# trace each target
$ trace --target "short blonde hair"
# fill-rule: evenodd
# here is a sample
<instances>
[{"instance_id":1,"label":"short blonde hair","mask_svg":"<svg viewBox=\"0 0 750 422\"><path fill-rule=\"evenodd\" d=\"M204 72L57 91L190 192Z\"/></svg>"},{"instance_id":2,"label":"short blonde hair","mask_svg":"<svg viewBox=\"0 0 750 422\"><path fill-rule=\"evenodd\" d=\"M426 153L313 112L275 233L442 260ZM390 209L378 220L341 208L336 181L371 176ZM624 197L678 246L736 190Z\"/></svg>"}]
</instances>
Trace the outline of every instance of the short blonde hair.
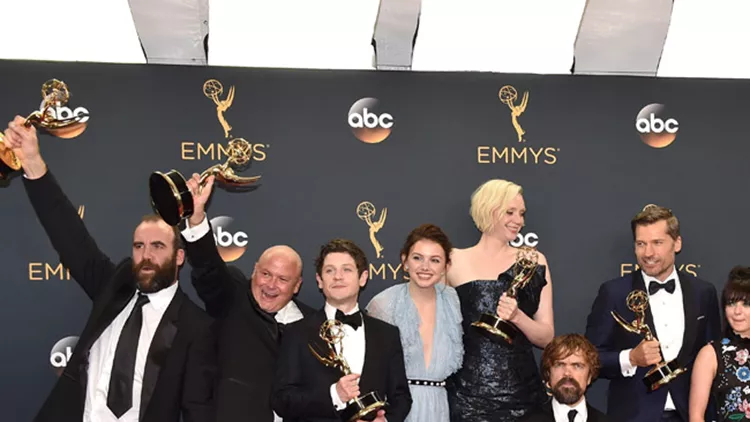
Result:
<instances>
[{"instance_id":1,"label":"short blonde hair","mask_svg":"<svg viewBox=\"0 0 750 422\"><path fill-rule=\"evenodd\" d=\"M495 223L497 212L502 213L506 210L509 202L518 195L524 193L521 186L510 181L499 179L493 179L486 182L474 191L471 197L471 203L470 214L477 228L483 233L490 231Z\"/></svg>"}]
</instances>

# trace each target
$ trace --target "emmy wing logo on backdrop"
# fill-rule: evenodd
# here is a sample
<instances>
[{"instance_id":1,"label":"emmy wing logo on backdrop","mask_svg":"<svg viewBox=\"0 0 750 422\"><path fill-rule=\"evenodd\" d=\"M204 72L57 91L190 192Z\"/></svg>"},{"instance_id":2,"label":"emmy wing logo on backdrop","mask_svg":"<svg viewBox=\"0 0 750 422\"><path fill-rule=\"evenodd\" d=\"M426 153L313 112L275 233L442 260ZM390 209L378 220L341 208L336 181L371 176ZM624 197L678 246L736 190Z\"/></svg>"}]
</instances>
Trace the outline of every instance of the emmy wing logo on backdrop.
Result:
<instances>
[{"instance_id":1,"label":"emmy wing logo on backdrop","mask_svg":"<svg viewBox=\"0 0 750 422\"><path fill-rule=\"evenodd\" d=\"M641 109L636 118L635 126L643 142L653 148L664 148L672 144L676 137L679 130L679 122L668 114L663 104L654 103L646 106Z\"/></svg>"},{"instance_id":2,"label":"emmy wing logo on backdrop","mask_svg":"<svg viewBox=\"0 0 750 422\"><path fill-rule=\"evenodd\" d=\"M72 355L79 338L76 336L69 336L58 341L52 348L50 352L49 362L54 372L59 376L61 375Z\"/></svg>"},{"instance_id":3,"label":"emmy wing logo on backdrop","mask_svg":"<svg viewBox=\"0 0 750 422\"><path fill-rule=\"evenodd\" d=\"M380 107L380 102L377 98L367 97L357 100L351 107L348 113L348 123L352 131L356 138L365 143L375 144L384 141L390 134L395 121L391 113L383 112Z\"/></svg>"},{"instance_id":4,"label":"emmy wing logo on backdrop","mask_svg":"<svg viewBox=\"0 0 750 422\"><path fill-rule=\"evenodd\" d=\"M378 239L376 234L384 227L388 213L388 208L382 208L378 216L376 207L369 201L363 201L356 206L356 216L367 225L370 243L375 252L376 259L381 260L384 258L382 253L384 248ZM394 265L388 262L377 262L379 263L370 262L369 267L369 278L379 277L384 280L389 279L396 280L401 267L400 262ZM377 216L376 220L373 219Z\"/></svg>"},{"instance_id":5,"label":"emmy wing logo on backdrop","mask_svg":"<svg viewBox=\"0 0 750 422\"><path fill-rule=\"evenodd\" d=\"M235 92L235 87L231 86L225 100L219 100L223 92L223 85L218 80L210 79L205 82L203 88L204 95L213 101L216 106L218 120L224 130L225 138L229 138L232 127L228 123L225 118L224 113L233 103Z\"/></svg>"},{"instance_id":6,"label":"emmy wing logo on backdrop","mask_svg":"<svg viewBox=\"0 0 750 422\"><path fill-rule=\"evenodd\" d=\"M224 87L222 83L216 79L209 79L204 82L202 89L204 96L211 100L215 107L216 117L226 139L232 138L231 132L233 128L226 119L226 113L234 102L236 90L234 86L230 86L225 98L221 99L224 92ZM217 142L183 141L180 146L181 148L181 160L188 161L207 159L213 161L220 161L225 160L231 157L230 143ZM239 141L248 145L251 152L251 159L254 161L265 161L267 157L266 149L271 146L267 144L255 143L251 143L242 138L235 138L231 141Z\"/></svg>"},{"instance_id":7,"label":"emmy wing logo on backdrop","mask_svg":"<svg viewBox=\"0 0 750 422\"><path fill-rule=\"evenodd\" d=\"M499 146L491 145L479 145L476 150L478 164L541 164L552 165L557 162L557 153L561 150L555 147L533 146L526 146L526 132L519 119L526 111L529 105L529 91L524 91L520 98L517 89L511 85L503 85L497 95L502 105L502 122L510 123L502 125L508 127L503 132L507 134L514 133L516 142L510 145Z\"/></svg>"},{"instance_id":8,"label":"emmy wing logo on backdrop","mask_svg":"<svg viewBox=\"0 0 750 422\"><path fill-rule=\"evenodd\" d=\"M63 280L70 280L71 278L69 270L60 263L52 264L48 262L29 262L28 267L29 281L48 281L52 279ZM78 216L82 219L84 218L85 210L85 205L80 205L77 210Z\"/></svg>"},{"instance_id":9,"label":"emmy wing logo on backdrop","mask_svg":"<svg viewBox=\"0 0 750 422\"><path fill-rule=\"evenodd\" d=\"M526 132L521 126L517 118L524 113L528 104L529 95L528 91L525 91L521 100L520 104L516 105L514 104L518 97L518 93L514 87L509 85L506 85L501 88L498 95L501 102L505 104L509 107L511 114L511 118L512 124L517 134L518 142L525 142L524 136Z\"/></svg>"}]
</instances>

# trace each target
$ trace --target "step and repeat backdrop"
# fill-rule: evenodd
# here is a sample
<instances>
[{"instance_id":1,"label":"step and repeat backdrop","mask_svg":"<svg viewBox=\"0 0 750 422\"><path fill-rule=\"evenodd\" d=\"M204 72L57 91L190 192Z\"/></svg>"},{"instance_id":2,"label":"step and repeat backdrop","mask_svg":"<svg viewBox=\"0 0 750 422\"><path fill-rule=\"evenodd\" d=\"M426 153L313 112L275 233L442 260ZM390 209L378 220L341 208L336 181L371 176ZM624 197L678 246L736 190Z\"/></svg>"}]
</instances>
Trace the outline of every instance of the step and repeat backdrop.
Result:
<instances>
[{"instance_id":1,"label":"step and repeat backdrop","mask_svg":"<svg viewBox=\"0 0 750 422\"><path fill-rule=\"evenodd\" d=\"M470 247L480 237L469 216L470 194L485 180L504 177L522 185L528 211L526 225L513 244L537 246L548 258L553 282L556 333L581 332L600 283L636 270L629 221L645 204L654 203L672 208L682 224L683 250L676 259L679 269L713 282L720 290L732 265L748 264L746 239L750 237L748 186L750 145L747 138L749 83L745 81L454 73L316 71L0 61L2 128L16 115L27 115L40 106L40 86L51 77L68 83L71 102L56 111L62 117L89 112L88 130L74 140L40 136L42 153L100 247L116 262L131 253L132 232L141 216L151 212L147 178L154 171L178 170L186 176L227 160L227 142L240 137L251 144L252 164L241 176L261 176L256 189L245 193L216 188L208 211L223 258L250 274L257 256L271 244L287 244L299 251L305 263L300 299L318 308L324 303L315 283L313 261L321 244L333 237L350 237L369 254L370 280L360 299L363 306L382 289L403 281L398 252L410 229L428 221L442 226L457 247ZM4 421L30 421L69 357L92 305L64 268L32 211L19 177L0 186L2 230L0 324L4 338L0 394L4 399ZM603 409L606 381L596 382L589 399ZM181 273L182 288L202 306L190 283L187 265Z\"/></svg>"}]
</instances>

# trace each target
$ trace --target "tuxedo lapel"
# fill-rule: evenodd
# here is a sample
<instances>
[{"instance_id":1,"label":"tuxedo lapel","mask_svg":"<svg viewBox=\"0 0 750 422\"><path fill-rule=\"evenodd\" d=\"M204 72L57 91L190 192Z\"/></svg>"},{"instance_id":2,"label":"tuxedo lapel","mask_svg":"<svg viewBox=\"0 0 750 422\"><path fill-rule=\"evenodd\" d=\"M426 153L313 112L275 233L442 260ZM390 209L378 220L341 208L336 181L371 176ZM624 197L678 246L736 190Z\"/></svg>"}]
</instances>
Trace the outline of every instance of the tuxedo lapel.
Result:
<instances>
[{"instance_id":1,"label":"tuxedo lapel","mask_svg":"<svg viewBox=\"0 0 750 422\"><path fill-rule=\"evenodd\" d=\"M78 378L84 393L88 382L88 368L89 364L88 357L90 349L103 332L124 308L133 297L135 293L135 286L132 277L128 276L116 281L117 285L116 289L112 296L102 308L98 315L92 315L91 320L91 325L87 327L80 337L79 342L76 346L76 349L81 355L78 368Z\"/></svg>"},{"instance_id":2,"label":"tuxedo lapel","mask_svg":"<svg viewBox=\"0 0 750 422\"><path fill-rule=\"evenodd\" d=\"M642 290L648 297L648 290L644 280L642 276L642 272L639 270L632 273L632 290ZM651 306L648 306L645 312L645 316L646 322L654 338L657 338L656 332L656 328L654 324L653 315L651 310Z\"/></svg>"},{"instance_id":3,"label":"tuxedo lapel","mask_svg":"<svg viewBox=\"0 0 750 422\"><path fill-rule=\"evenodd\" d=\"M260 339L267 349L276 354L279 346L279 329L278 324L275 320L274 317L262 310L253 297L252 293L248 288L247 295L248 299L243 306L243 310L247 318L251 320L253 324L257 328Z\"/></svg>"},{"instance_id":4,"label":"tuxedo lapel","mask_svg":"<svg viewBox=\"0 0 750 422\"><path fill-rule=\"evenodd\" d=\"M587 402L587 414L588 412L587 421L585 422L601 422L601 417L600 419L601 412L594 408Z\"/></svg>"},{"instance_id":5,"label":"tuxedo lapel","mask_svg":"<svg viewBox=\"0 0 750 422\"><path fill-rule=\"evenodd\" d=\"M174 339L177 333L179 312L185 296L183 292L178 288L170 304L167 308L156 330L148 351L142 382L140 417L142 419L148 407L156 385L159 378L159 374L163 366L167 356L172 347Z\"/></svg>"},{"instance_id":6,"label":"tuxedo lapel","mask_svg":"<svg viewBox=\"0 0 750 422\"><path fill-rule=\"evenodd\" d=\"M381 344L377 341L378 337L377 325L371 322L372 318L363 313L362 315L365 332L365 351L364 362L361 376L361 380L365 383L372 385L374 384L370 378L378 374L371 373L374 366L374 361L376 352L372 346L376 344Z\"/></svg>"},{"instance_id":7,"label":"tuxedo lapel","mask_svg":"<svg viewBox=\"0 0 750 422\"><path fill-rule=\"evenodd\" d=\"M680 272L678 275L683 297L683 305L685 329L683 336L683 340L680 351L678 355L677 359L680 363L684 357L692 352L693 347L696 337L698 306L698 299L695 293L695 287L690 277L686 274Z\"/></svg>"},{"instance_id":8,"label":"tuxedo lapel","mask_svg":"<svg viewBox=\"0 0 750 422\"><path fill-rule=\"evenodd\" d=\"M123 280L116 289L112 297L102 309L99 315L93 318L93 324L89 333L86 333L84 343L77 345L79 350L87 352L102 333L125 307L135 294L135 284L129 276L128 280Z\"/></svg>"},{"instance_id":9,"label":"tuxedo lapel","mask_svg":"<svg viewBox=\"0 0 750 422\"><path fill-rule=\"evenodd\" d=\"M325 358L330 356L331 353L335 353L335 345L332 352L329 344L320 337L320 328L327 318L324 310L321 309L309 317L311 326L307 336L307 347L310 357L320 369L321 374L325 374L325 378L321 377L321 381L328 383L331 379L335 382L344 375L338 368L328 366L323 363L313 354L312 349Z\"/></svg>"},{"instance_id":10,"label":"tuxedo lapel","mask_svg":"<svg viewBox=\"0 0 750 422\"><path fill-rule=\"evenodd\" d=\"M548 415L554 422L554 415L552 407L552 400L551 398L545 402L542 406L542 410L544 414Z\"/></svg>"}]
</instances>

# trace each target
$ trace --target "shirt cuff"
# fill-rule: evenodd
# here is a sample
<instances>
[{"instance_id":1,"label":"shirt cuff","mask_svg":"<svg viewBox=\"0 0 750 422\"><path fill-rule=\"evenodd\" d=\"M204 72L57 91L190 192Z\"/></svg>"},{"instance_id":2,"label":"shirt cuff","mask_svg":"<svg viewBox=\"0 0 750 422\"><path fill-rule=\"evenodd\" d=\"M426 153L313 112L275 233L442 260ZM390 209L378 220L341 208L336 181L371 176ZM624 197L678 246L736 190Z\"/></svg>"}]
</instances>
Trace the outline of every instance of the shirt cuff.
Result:
<instances>
[{"instance_id":1,"label":"shirt cuff","mask_svg":"<svg viewBox=\"0 0 750 422\"><path fill-rule=\"evenodd\" d=\"M336 390L336 385L335 383L331 385L330 389L330 393L332 400L333 404L337 411L343 410L346 406L345 404L340 398Z\"/></svg>"},{"instance_id":2,"label":"shirt cuff","mask_svg":"<svg viewBox=\"0 0 750 422\"><path fill-rule=\"evenodd\" d=\"M619 357L621 372L624 377L632 377L635 373L638 367L631 365L629 356L631 349L627 349L622 351L621 350Z\"/></svg>"},{"instance_id":3,"label":"shirt cuff","mask_svg":"<svg viewBox=\"0 0 750 422\"><path fill-rule=\"evenodd\" d=\"M201 223L194 227L190 227L189 223L186 219L186 228L181 232L186 241L190 242L194 242L200 239L204 236L210 231L210 227L208 221L207 214Z\"/></svg>"}]
</instances>

